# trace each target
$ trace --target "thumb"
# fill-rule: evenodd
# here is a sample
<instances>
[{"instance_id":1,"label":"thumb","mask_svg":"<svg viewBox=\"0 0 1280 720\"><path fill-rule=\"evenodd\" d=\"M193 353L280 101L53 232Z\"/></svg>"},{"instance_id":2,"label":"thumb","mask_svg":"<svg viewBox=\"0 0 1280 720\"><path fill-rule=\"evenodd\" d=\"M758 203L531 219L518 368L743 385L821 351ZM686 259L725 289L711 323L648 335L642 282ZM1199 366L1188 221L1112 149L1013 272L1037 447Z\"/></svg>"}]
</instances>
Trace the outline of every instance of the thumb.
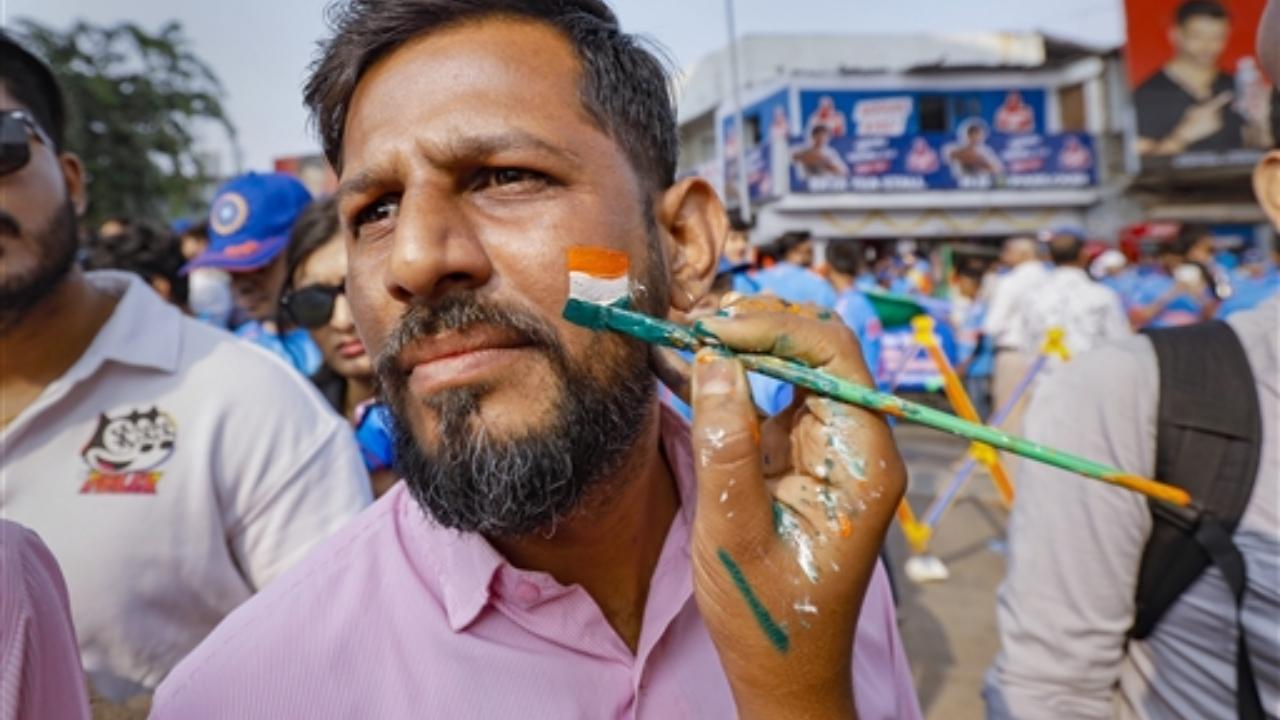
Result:
<instances>
[{"instance_id":1,"label":"thumb","mask_svg":"<svg viewBox=\"0 0 1280 720\"><path fill-rule=\"evenodd\" d=\"M744 370L739 361L710 350L703 350L696 356L692 397L693 416L692 443L698 483L697 522L719 546L739 545L772 530L771 497L764 484L759 447L759 427Z\"/></svg>"}]
</instances>

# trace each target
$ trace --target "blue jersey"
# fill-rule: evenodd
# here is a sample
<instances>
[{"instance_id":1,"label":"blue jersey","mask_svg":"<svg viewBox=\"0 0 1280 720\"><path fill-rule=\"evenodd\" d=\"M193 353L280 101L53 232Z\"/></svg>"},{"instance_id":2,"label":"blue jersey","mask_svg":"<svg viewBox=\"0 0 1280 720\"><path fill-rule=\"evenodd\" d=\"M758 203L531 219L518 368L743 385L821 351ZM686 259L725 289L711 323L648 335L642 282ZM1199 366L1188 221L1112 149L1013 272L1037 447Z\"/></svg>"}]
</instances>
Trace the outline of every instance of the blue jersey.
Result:
<instances>
[{"instance_id":1,"label":"blue jersey","mask_svg":"<svg viewBox=\"0 0 1280 720\"><path fill-rule=\"evenodd\" d=\"M1280 291L1280 268L1273 267L1260 277L1253 277L1238 275L1234 281L1234 294L1221 304L1217 312L1217 318L1224 318L1236 312L1253 308Z\"/></svg>"},{"instance_id":2,"label":"blue jersey","mask_svg":"<svg viewBox=\"0 0 1280 720\"><path fill-rule=\"evenodd\" d=\"M821 277L807 269L787 262L781 262L757 274L755 278L762 291L770 292L782 299L794 303L811 303L824 308L832 308L836 301L836 293L830 284Z\"/></svg>"},{"instance_id":3,"label":"blue jersey","mask_svg":"<svg viewBox=\"0 0 1280 720\"><path fill-rule=\"evenodd\" d=\"M1174 298L1162 311L1145 326L1155 328L1181 326L1201 321L1201 305L1192 297L1184 293ZM1147 306L1163 296L1175 287L1176 281L1171 277L1163 273L1153 273L1141 279L1130 294L1126 308L1138 308Z\"/></svg>"},{"instance_id":4,"label":"blue jersey","mask_svg":"<svg viewBox=\"0 0 1280 720\"><path fill-rule=\"evenodd\" d=\"M310 377L318 371L322 363L323 359L320 349L315 344L305 329L293 329L281 334L268 330L260 321L250 320L236 328L235 334L270 351L283 359L305 376Z\"/></svg>"},{"instance_id":5,"label":"blue jersey","mask_svg":"<svg viewBox=\"0 0 1280 720\"><path fill-rule=\"evenodd\" d=\"M883 330L880 319L869 301L863 293L852 287L839 295L833 309L856 335L861 347L864 359L873 377L879 376L879 368Z\"/></svg>"}]
</instances>

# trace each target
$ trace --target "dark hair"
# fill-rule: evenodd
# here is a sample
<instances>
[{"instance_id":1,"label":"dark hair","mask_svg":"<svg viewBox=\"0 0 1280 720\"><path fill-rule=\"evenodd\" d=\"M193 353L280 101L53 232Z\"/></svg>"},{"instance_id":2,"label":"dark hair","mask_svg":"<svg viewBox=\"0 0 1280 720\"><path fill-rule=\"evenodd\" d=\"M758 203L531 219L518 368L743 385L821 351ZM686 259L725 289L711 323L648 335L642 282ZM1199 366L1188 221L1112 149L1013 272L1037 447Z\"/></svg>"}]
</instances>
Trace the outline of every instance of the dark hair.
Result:
<instances>
[{"instance_id":1,"label":"dark hair","mask_svg":"<svg viewBox=\"0 0 1280 720\"><path fill-rule=\"evenodd\" d=\"M209 226L207 218L205 218L193 223L178 233L179 238L186 237L192 237L207 241L208 237Z\"/></svg>"},{"instance_id":2,"label":"dark hair","mask_svg":"<svg viewBox=\"0 0 1280 720\"><path fill-rule=\"evenodd\" d=\"M1084 248L1084 241L1076 235L1065 233L1057 233L1047 242L1050 259L1055 266L1071 265L1080 261Z\"/></svg>"},{"instance_id":3,"label":"dark hair","mask_svg":"<svg viewBox=\"0 0 1280 720\"><path fill-rule=\"evenodd\" d=\"M333 34L311 66L311 75L305 86L305 102L318 129L326 157L335 170L341 171L344 127L356 85L374 63L416 37L468 21L497 16L526 18L553 26L571 43L583 67L580 96L585 112L624 149L633 168L649 189L664 189L674 182L678 145L674 108L665 64L636 37L622 32L614 12L601 0L339 0L328 7L327 16Z\"/></svg>"},{"instance_id":4,"label":"dark hair","mask_svg":"<svg viewBox=\"0 0 1280 720\"><path fill-rule=\"evenodd\" d=\"M171 289L171 299L174 303L185 306L188 294L187 278L179 272L184 262L176 237L160 227L148 222L131 221L126 229L119 233L104 237L94 234L85 245L82 251L82 265L86 270L113 269L134 273L149 283L158 278L166 279Z\"/></svg>"},{"instance_id":5,"label":"dark hair","mask_svg":"<svg viewBox=\"0 0 1280 720\"><path fill-rule=\"evenodd\" d=\"M1225 21L1231 19L1224 5L1216 0L1188 0L1179 6L1176 12L1176 24L1181 26L1194 17L1206 17Z\"/></svg>"},{"instance_id":6,"label":"dark hair","mask_svg":"<svg viewBox=\"0 0 1280 720\"><path fill-rule=\"evenodd\" d=\"M60 150L63 146L66 122L65 103L61 89L50 68L36 56L25 49L6 33L0 29L0 82L8 93L29 110L38 124L49 136L55 146L54 150Z\"/></svg>"},{"instance_id":7,"label":"dark hair","mask_svg":"<svg viewBox=\"0 0 1280 720\"><path fill-rule=\"evenodd\" d=\"M293 277L295 272L310 255L333 239L340 229L339 219L335 199L331 196L314 200L299 215L293 226L285 253L286 259L286 271L283 287L286 290L293 288Z\"/></svg>"},{"instance_id":8,"label":"dark hair","mask_svg":"<svg viewBox=\"0 0 1280 720\"><path fill-rule=\"evenodd\" d=\"M812 240L811 234L806 231L791 231L784 234L777 239L775 245L777 257L784 258L794 249L804 243Z\"/></svg>"},{"instance_id":9,"label":"dark hair","mask_svg":"<svg viewBox=\"0 0 1280 720\"><path fill-rule=\"evenodd\" d=\"M1177 235L1171 243L1173 252L1185 257L1196 244L1213 235L1212 231L1207 225L1188 223L1181 226Z\"/></svg>"},{"instance_id":10,"label":"dark hair","mask_svg":"<svg viewBox=\"0 0 1280 720\"><path fill-rule=\"evenodd\" d=\"M843 240L828 243L826 250L826 263L834 270L845 275L856 276L861 269L862 263L860 255L861 245L855 241Z\"/></svg>"}]
</instances>

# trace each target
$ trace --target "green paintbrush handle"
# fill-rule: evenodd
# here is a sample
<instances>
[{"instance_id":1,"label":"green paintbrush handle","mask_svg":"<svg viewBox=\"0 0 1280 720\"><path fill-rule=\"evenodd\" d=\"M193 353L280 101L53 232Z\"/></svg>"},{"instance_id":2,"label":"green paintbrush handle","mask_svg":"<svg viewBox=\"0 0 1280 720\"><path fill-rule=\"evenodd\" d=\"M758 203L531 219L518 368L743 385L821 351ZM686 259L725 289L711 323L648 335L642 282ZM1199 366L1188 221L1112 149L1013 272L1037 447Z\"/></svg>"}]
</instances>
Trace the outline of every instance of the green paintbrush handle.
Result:
<instances>
[{"instance_id":1,"label":"green paintbrush handle","mask_svg":"<svg viewBox=\"0 0 1280 720\"><path fill-rule=\"evenodd\" d=\"M1123 487L1153 498L1183 507L1191 505L1191 498L1183 489L1124 472L1120 470L1030 442L985 425L971 422L828 374L788 359L767 355L734 352L720 344L715 338L696 334L688 328L621 307L600 305L570 297L563 314L566 319L588 328L614 330L649 343L694 351L708 345L737 358L749 369L805 388L820 395L888 414L990 446L1058 468Z\"/></svg>"},{"instance_id":2,"label":"green paintbrush handle","mask_svg":"<svg viewBox=\"0 0 1280 720\"><path fill-rule=\"evenodd\" d=\"M1191 498L1180 488L1127 474L1118 469L1036 444L1022 438L1012 436L995 428L967 421L961 418L809 368L790 360L767 355L741 353L734 355L749 369L803 387L818 394L898 417L904 420L947 432L1061 469L1121 486L1179 506L1188 506Z\"/></svg>"}]
</instances>

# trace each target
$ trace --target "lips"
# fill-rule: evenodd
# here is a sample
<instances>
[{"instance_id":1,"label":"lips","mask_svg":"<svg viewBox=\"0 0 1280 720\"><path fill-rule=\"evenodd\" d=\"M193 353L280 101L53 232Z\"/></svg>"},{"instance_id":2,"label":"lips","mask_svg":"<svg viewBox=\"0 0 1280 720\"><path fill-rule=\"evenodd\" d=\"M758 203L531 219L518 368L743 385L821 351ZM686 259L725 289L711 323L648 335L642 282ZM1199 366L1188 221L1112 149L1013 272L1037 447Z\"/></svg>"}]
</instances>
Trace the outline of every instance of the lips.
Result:
<instances>
[{"instance_id":1,"label":"lips","mask_svg":"<svg viewBox=\"0 0 1280 720\"><path fill-rule=\"evenodd\" d=\"M337 353L343 358L350 359L358 357L366 354L365 348L362 342L358 339L353 339L340 343L336 348Z\"/></svg>"},{"instance_id":2,"label":"lips","mask_svg":"<svg viewBox=\"0 0 1280 720\"><path fill-rule=\"evenodd\" d=\"M399 367L409 378L411 385L417 393L428 395L448 387L470 384L520 359L523 353L533 349L533 345L526 336L515 331L497 327L471 330L465 333L448 332L414 343L399 356Z\"/></svg>"},{"instance_id":3,"label":"lips","mask_svg":"<svg viewBox=\"0 0 1280 720\"><path fill-rule=\"evenodd\" d=\"M400 356L400 368L407 373L412 371L417 367L439 361L482 351L515 349L529 346L530 342L521 334L514 331L501 328L486 328L472 330L465 333L447 332L422 340L406 349Z\"/></svg>"}]
</instances>

